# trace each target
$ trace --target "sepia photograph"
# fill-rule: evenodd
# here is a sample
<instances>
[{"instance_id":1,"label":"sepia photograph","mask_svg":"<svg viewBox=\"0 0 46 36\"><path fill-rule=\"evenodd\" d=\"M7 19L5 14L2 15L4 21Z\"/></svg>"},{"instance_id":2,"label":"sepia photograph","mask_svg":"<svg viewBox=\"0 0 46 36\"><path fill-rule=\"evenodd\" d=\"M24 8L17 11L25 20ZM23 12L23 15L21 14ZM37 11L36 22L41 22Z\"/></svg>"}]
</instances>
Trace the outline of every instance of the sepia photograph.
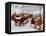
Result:
<instances>
[{"instance_id":1,"label":"sepia photograph","mask_svg":"<svg viewBox=\"0 0 46 36\"><path fill-rule=\"evenodd\" d=\"M43 23L44 18L43 17L43 6L41 5L32 5L20 4L11 4L11 32L20 32L33 31L43 31L44 30L43 27L44 24Z\"/></svg>"}]
</instances>

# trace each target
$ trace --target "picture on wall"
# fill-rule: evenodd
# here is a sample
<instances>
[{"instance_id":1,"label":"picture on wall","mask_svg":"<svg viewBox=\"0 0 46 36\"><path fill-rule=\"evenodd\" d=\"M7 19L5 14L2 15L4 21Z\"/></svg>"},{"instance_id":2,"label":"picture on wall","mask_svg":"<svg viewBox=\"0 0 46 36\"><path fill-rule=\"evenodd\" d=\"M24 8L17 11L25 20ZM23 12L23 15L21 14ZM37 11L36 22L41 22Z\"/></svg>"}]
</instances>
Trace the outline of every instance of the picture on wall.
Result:
<instances>
[{"instance_id":1,"label":"picture on wall","mask_svg":"<svg viewBox=\"0 0 46 36\"><path fill-rule=\"evenodd\" d=\"M45 28L45 4L41 4L33 3L26 3L14 2L10 2L6 3L6 33L23 33L36 32L44 32ZM8 30L7 31L7 29L8 29Z\"/></svg>"}]
</instances>

